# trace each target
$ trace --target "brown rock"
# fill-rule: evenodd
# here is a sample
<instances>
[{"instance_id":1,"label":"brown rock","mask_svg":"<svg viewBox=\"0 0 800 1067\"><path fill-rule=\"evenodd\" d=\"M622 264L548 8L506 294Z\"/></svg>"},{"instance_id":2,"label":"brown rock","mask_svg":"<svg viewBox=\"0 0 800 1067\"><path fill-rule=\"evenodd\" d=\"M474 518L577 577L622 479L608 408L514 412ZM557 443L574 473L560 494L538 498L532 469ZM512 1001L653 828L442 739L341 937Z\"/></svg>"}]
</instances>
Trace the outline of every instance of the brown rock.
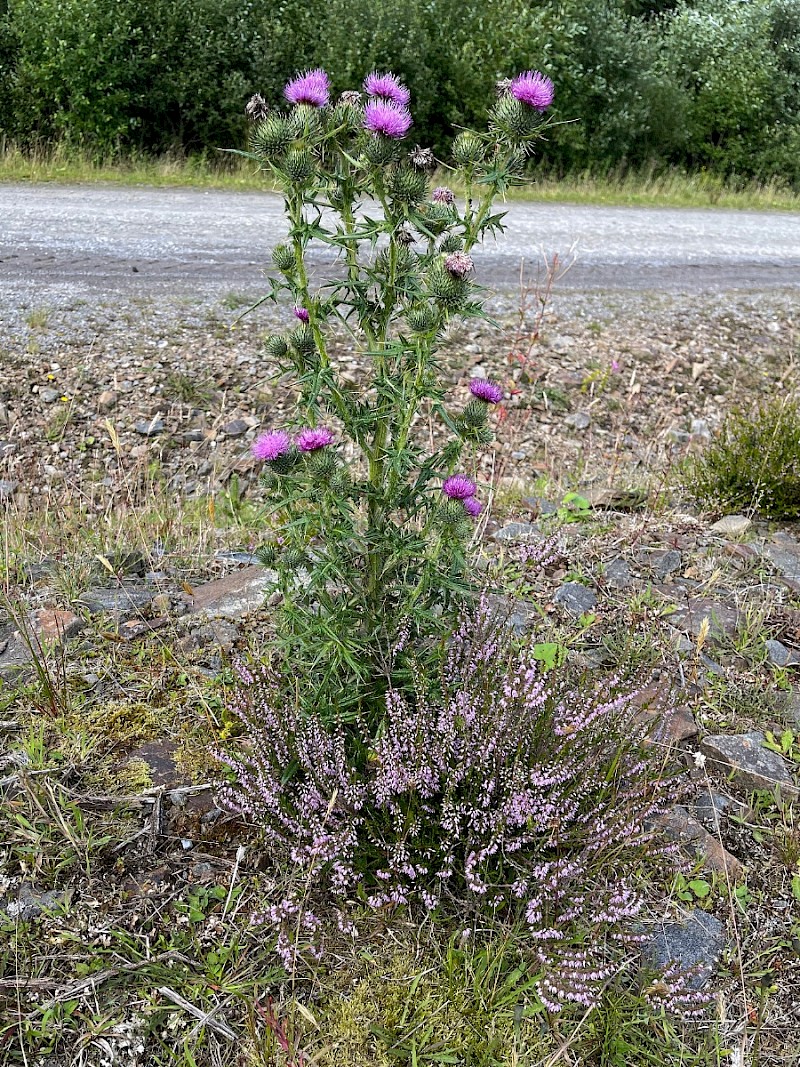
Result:
<instances>
[{"instance_id":1,"label":"brown rock","mask_svg":"<svg viewBox=\"0 0 800 1067\"><path fill-rule=\"evenodd\" d=\"M98 408L103 411L107 411L113 409L117 402L117 394L112 390L105 390L100 393L97 399Z\"/></svg>"},{"instance_id":2,"label":"brown rock","mask_svg":"<svg viewBox=\"0 0 800 1067\"><path fill-rule=\"evenodd\" d=\"M83 620L70 611L51 608L41 608L32 613L30 620L33 631L40 641L51 643L56 643L74 636L81 632L85 626Z\"/></svg>"},{"instance_id":3,"label":"brown rock","mask_svg":"<svg viewBox=\"0 0 800 1067\"><path fill-rule=\"evenodd\" d=\"M737 880L743 875L743 867L739 860L727 851L716 837L710 833L681 805L677 805L659 819L659 824L668 838L677 842L683 851L689 855L695 853L702 856L705 867L712 871L725 874L732 880Z\"/></svg>"}]
</instances>

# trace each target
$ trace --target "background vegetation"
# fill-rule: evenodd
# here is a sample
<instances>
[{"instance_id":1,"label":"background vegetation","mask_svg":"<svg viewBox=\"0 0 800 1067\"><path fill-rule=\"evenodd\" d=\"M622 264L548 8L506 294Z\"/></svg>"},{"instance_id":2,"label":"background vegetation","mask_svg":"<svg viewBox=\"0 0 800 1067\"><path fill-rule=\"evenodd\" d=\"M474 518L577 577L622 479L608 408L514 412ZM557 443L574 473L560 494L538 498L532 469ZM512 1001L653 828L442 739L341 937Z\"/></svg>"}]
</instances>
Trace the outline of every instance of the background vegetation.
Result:
<instances>
[{"instance_id":1,"label":"background vegetation","mask_svg":"<svg viewBox=\"0 0 800 1067\"><path fill-rule=\"evenodd\" d=\"M800 187L800 0L491 0L294 0L261 5L248 0L0 0L0 128L7 142L29 149L57 145L107 158L142 153L199 154L244 143L243 103L256 89L276 103L285 80L298 68L321 64L330 72L336 91L353 86L373 67L395 69L411 88L418 140L444 152L451 126L480 124L495 79L531 65L545 71L556 82L558 125L542 147L540 161L555 174L647 167L704 170L729 179L780 179Z\"/></svg>"}]
</instances>

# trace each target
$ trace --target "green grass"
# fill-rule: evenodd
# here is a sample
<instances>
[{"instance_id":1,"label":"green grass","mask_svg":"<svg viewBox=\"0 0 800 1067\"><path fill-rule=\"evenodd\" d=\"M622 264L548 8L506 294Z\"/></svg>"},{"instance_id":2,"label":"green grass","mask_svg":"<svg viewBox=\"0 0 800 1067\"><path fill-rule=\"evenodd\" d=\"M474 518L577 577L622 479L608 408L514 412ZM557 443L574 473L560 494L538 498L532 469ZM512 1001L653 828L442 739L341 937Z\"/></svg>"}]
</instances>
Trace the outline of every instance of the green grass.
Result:
<instances>
[{"instance_id":1,"label":"green grass","mask_svg":"<svg viewBox=\"0 0 800 1067\"><path fill-rule=\"evenodd\" d=\"M540 202L564 202L586 204L688 207L720 207L729 209L800 211L800 191L793 191L779 177L763 182L729 181L707 172L688 174L675 170L662 171L643 170L603 173L576 173L562 178L540 175L532 185L513 191L512 198ZM87 155L66 152L60 149L23 153L10 145L0 151L0 181L14 182L113 183L162 187L191 187L239 190L256 190L271 186L249 160L221 153L207 157L131 157L116 161L98 161Z\"/></svg>"}]
</instances>

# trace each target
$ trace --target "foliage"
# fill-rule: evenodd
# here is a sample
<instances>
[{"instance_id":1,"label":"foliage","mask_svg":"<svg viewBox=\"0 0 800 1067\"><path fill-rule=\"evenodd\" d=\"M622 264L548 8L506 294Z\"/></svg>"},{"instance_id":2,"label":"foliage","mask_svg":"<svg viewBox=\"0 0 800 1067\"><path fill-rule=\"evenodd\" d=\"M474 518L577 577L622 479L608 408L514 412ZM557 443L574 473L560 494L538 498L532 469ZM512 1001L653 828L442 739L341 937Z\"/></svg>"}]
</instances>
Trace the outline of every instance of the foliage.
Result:
<instances>
[{"instance_id":1,"label":"foliage","mask_svg":"<svg viewBox=\"0 0 800 1067\"><path fill-rule=\"evenodd\" d=\"M234 783L221 788L221 803L263 827L265 848L276 865L293 864L283 900L267 909L263 920L279 930L278 948L290 968L299 949L319 955L324 935L323 920L306 902L338 908L340 929L347 923L347 902L358 896L371 909L384 911L411 904L461 913L480 910L528 924L539 975L539 996L553 1011L569 1001L590 1006L634 935L631 925L642 905L635 875L645 856L659 853L653 820L674 800L675 787L645 744L646 728L638 718L636 696L612 678L593 683L543 672L530 650L516 650L485 604L464 620L451 639L438 684L421 670L415 695L388 692L385 720L377 731L365 720L327 730L286 698L284 687L270 669L246 670L234 709L245 725L246 752L219 756L233 772Z\"/></svg>"},{"instance_id":2,"label":"foliage","mask_svg":"<svg viewBox=\"0 0 800 1067\"><path fill-rule=\"evenodd\" d=\"M482 315L470 251L483 236L500 228L502 215L491 214L492 198L513 184L545 122L543 112L507 92L493 105L488 134L463 133L453 147L467 194L462 210L449 188L430 189L431 154L402 143L411 114L372 95L366 102L358 93L331 106L314 106L305 99L327 100L327 76L319 71L292 82L286 92L303 98L289 113L271 111L254 123L251 140L253 155L284 191L289 239L272 252L275 268L268 299L288 296L294 307L294 328L267 340L268 369L299 388L297 422L305 427L293 439L280 427L257 439L253 452L265 462L266 512L277 533L259 552L263 563L276 568L283 601L278 611L279 637L293 662L303 700L326 720L364 712L364 703L380 706L389 652L403 634L416 653L448 628L469 586L465 549L480 508L476 482L457 468L475 469L477 449L492 439L487 410L502 399L503 390L491 381L472 382L473 397L462 411L447 411L436 354L451 319ZM361 364L372 368L366 380L356 385L345 380L330 352L332 330L344 329ZM337 253L343 269L337 278L314 288L309 260L316 245ZM432 416L444 432L437 447L424 447L412 430L421 414ZM369 132L365 126L389 118L389 133ZM403 100L408 90L388 74L390 90Z\"/></svg>"},{"instance_id":3,"label":"foliage","mask_svg":"<svg viewBox=\"0 0 800 1067\"><path fill-rule=\"evenodd\" d=\"M383 0L379 5L362 0L282 0L268 7L219 0L6 0L0 6L0 129L23 145L55 140L94 149L101 156L120 152L211 151L244 140L241 110L247 97L257 89L274 105L293 69L321 65L330 72L335 92L349 87L366 69L392 67L412 89L417 136L445 155L455 126L471 127L481 119L486 98L505 69L539 66L556 82L558 117L539 153L553 172L656 167L704 168L724 176L800 179L800 0L500 0L488 5L475 0Z\"/></svg>"},{"instance_id":4,"label":"foliage","mask_svg":"<svg viewBox=\"0 0 800 1067\"><path fill-rule=\"evenodd\" d=\"M687 483L692 494L707 507L732 511L757 511L769 518L795 518L800 516L800 403L786 398L777 398L764 404L754 413L736 411L728 415L719 434L689 468Z\"/></svg>"}]
</instances>

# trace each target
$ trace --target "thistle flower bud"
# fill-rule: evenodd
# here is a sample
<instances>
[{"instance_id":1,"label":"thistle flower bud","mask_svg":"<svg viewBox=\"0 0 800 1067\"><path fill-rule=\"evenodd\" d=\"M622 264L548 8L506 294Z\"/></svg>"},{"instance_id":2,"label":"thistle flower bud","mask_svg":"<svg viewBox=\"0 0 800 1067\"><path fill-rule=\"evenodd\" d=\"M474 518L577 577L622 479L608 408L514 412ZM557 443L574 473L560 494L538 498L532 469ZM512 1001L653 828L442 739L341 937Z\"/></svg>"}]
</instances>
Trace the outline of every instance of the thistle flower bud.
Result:
<instances>
[{"instance_id":1,"label":"thistle flower bud","mask_svg":"<svg viewBox=\"0 0 800 1067\"><path fill-rule=\"evenodd\" d=\"M448 254L454 252L458 252L463 250L463 239L456 234L447 234L441 241L439 247L439 251L444 254Z\"/></svg>"},{"instance_id":2,"label":"thistle flower bud","mask_svg":"<svg viewBox=\"0 0 800 1067\"><path fill-rule=\"evenodd\" d=\"M409 161L414 168L428 172L432 172L436 167L436 161L433 152L430 148L423 148L417 145L409 152L408 157Z\"/></svg>"},{"instance_id":3,"label":"thistle flower bud","mask_svg":"<svg viewBox=\"0 0 800 1067\"><path fill-rule=\"evenodd\" d=\"M335 452L328 448L323 448L314 451L309 454L309 458L307 464L307 468L312 477L321 481L327 481L335 471L336 467L336 457Z\"/></svg>"},{"instance_id":4,"label":"thistle flower bud","mask_svg":"<svg viewBox=\"0 0 800 1067\"><path fill-rule=\"evenodd\" d=\"M292 471L298 462L299 456L297 450L293 448L277 457L269 466L271 471L275 474L281 476L286 476Z\"/></svg>"},{"instance_id":5,"label":"thistle flower bud","mask_svg":"<svg viewBox=\"0 0 800 1067\"><path fill-rule=\"evenodd\" d=\"M426 174L422 171L417 170L401 165L393 170L389 176L388 185L388 190L392 199L411 206L419 204L426 196L428 183Z\"/></svg>"},{"instance_id":6,"label":"thistle flower bud","mask_svg":"<svg viewBox=\"0 0 800 1067\"><path fill-rule=\"evenodd\" d=\"M287 245L283 244L279 244L272 249L272 260L278 270L285 274L293 273L296 267L295 255L293 250Z\"/></svg>"},{"instance_id":7,"label":"thistle flower bud","mask_svg":"<svg viewBox=\"0 0 800 1067\"><path fill-rule=\"evenodd\" d=\"M433 202L424 206L424 214L425 226L433 235L438 235L445 231L454 221L454 209L449 205L439 202Z\"/></svg>"},{"instance_id":8,"label":"thistle flower bud","mask_svg":"<svg viewBox=\"0 0 800 1067\"><path fill-rule=\"evenodd\" d=\"M395 248L394 257L394 270L396 278L406 276L416 267L416 260L414 255L404 243ZM389 249L383 249L376 258L375 265L376 270L388 276L391 268L392 256Z\"/></svg>"},{"instance_id":9,"label":"thistle flower bud","mask_svg":"<svg viewBox=\"0 0 800 1067\"><path fill-rule=\"evenodd\" d=\"M249 100L245 107L245 116L252 122L260 122L267 118L269 111L268 105L263 97L259 93L255 93Z\"/></svg>"},{"instance_id":10,"label":"thistle flower bud","mask_svg":"<svg viewBox=\"0 0 800 1067\"><path fill-rule=\"evenodd\" d=\"M302 356L308 356L316 352L316 344L312 330L308 325L302 324L289 334L289 340L293 348Z\"/></svg>"},{"instance_id":11,"label":"thistle flower bud","mask_svg":"<svg viewBox=\"0 0 800 1067\"><path fill-rule=\"evenodd\" d=\"M298 185L304 185L310 178L314 170L314 158L308 149L300 147L293 147L288 150L282 162L283 169L291 181Z\"/></svg>"},{"instance_id":12,"label":"thistle flower bud","mask_svg":"<svg viewBox=\"0 0 800 1067\"><path fill-rule=\"evenodd\" d=\"M483 159L485 154L485 146L482 140L472 132L464 131L454 139L452 151L455 162L460 166L480 163Z\"/></svg>"},{"instance_id":13,"label":"thistle flower bud","mask_svg":"<svg viewBox=\"0 0 800 1067\"><path fill-rule=\"evenodd\" d=\"M406 320L410 328L413 332L422 334L431 332L439 326L439 317L434 309L429 304L424 304L417 307L411 308L406 315Z\"/></svg>"},{"instance_id":14,"label":"thistle flower bud","mask_svg":"<svg viewBox=\"0 0 800 1067\"><path fill-rule=\"evenodd\" d=\"M257 123L251 133L250 140L250 146L253 153L263 160L270 160L284 152L291 143L294 133L291 122L283 116L274 114L269 116L263 121Z\"/></svg>"},{"instance_id":15,"label":"thistle flower bud","mask_svg":"<svg viewBox=\"0 0 800 1067\"><path fill-rule=\"evenodd\" d=\"M286 339L280 335L272 335L265 341L265 347L269 355L279 360L285 358L289 350Z\"/></svg>"},{"instance_id":16,"label":"thistle flower bud","mask_svg":"<svg viewBox=\"0 0 800 1067\"><path fill-rule=\"evenodd\" d=\"M275 545L267 544L258 548L255 553L259 563L266 567L271 567L276 561L278 557L278 551Z\"/></svg>"},{"instance_id":17,"label":"thistle flower bud","mask_svg":"<svg viewBox=\"0 0 800 1067\"><path fill-rule=\"evenodd\" d=\"M364 149L364 155L368 162L373 166L385 166L392 162L398 155L398 143L394 140L383 137L370 137Z\"/></svg>"},{"instance_id":18,"label":"thistle flower bud","mask_svg":"<svg viewBox=\"0 0 800 1067\"><path fill-rule=\"evenodd\" d=\"M485 425L487 420L487 405L478 400L473 400L466 405L462 414L462 418L465 425L472 428L479 427Z\"/></svg>"},{"instance_id":19,"label":"thistle flower bud","mask_svg":"<svg viewBox=\"0 0 800 1067\"><path fill-rule=\"evenodd\" d=\"M517 142L531 136L542 121L541 113L527 106L515 97L509 94L498 99L491 112L491 121L494 128L506 136L513 143Z\"/></svg>"},{"instance_id":20,"label":"thistle flower bud","mask_svg":"<svg viewBox=\"0 0 800 1067\"><path fill-rule=\"evenodd\" d=\"M281 561L284 568L290 571L295 571L301 568L308 561L305 552L300 549L289 549L283 555Z\"/></svg>"},{"instance_id":21,"label":"thistle flower bud","mask_svg":"<svg viewBox=\"0 0 800 1067\"><path fill-rule=\"evenodd\" d=\"M461 277L454 274L447 270L443 260L437 260L431 265L427 276L428 288L432 296L446 309L450 311L457 311L463 306L468 290L468 283Z\"/></svg>"},{"instance_id":22,"label":"thistle flower bud","mask_svg":"<svg viewBox=\"0 0 800 1067\"><path fill-rule=\"evenodd\" d=\"M317 108L309 104L301 104L296 107L292 115L293 124L298 137L316 137L321 133L323 125L323 113Z\"/></svg>"}]
</instances>

